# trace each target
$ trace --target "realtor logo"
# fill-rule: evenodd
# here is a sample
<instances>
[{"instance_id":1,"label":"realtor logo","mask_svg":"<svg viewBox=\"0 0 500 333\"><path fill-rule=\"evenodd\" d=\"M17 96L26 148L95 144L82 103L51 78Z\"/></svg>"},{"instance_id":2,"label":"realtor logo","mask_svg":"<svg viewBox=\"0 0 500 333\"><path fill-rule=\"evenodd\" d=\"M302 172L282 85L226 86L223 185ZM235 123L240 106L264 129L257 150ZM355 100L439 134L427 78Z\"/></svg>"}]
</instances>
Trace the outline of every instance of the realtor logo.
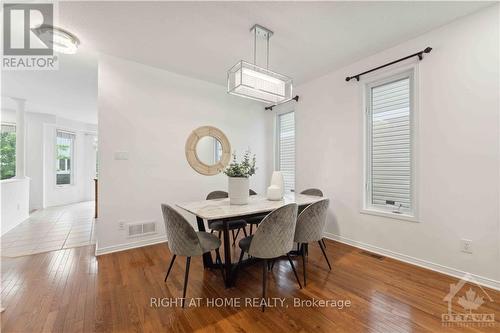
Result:
<instances>
[{"instance_id":1,"label":"realtor logo","mask_svg":"<svg viewBox=\"0 0 500 333\"><path fill-rule=\"evenodd\" d=\"M50 70L55 69L57 58L54 54L52 47L53 41L52 36L47 36L48 40L42 40L36 32L40 26L52 26L54 17L54 5L50 3L3 3L3 47L2 68L9 70Z\"/></svg>"},{"instance_id":2,"label":"realtor logo","mask_svg":"<svg viewBox=\"0 0 500 333\"><path fill-rule=\"evenodd\" d=\"M480 313L480 307L487 302L493 302L493 300L483 288L474 280L470 274L466 274L457 284L450 284L450 291L443 299L443 301L448 303L448 313L442 314L442 322L443 326L457 326L464 327L468 326L491 327L495 325L494 313ZM453 309L453 303L454 301L463 308L463 313L459 310L455 311ZM468 286L464 287L467 282L474 284L474 288Z\"/></svg>"},{"instance_id":3,"label":"realtor logo","mask_svg":"<svg viewBox=\"0 0 500 333\"><path fill-rule=\"evenodd\" d=\"M38 4L4 4L3 8L4 14L4 55L52 55L53 51L33 32L32 28L39 26L43 24L49 25L53 25L53 4Z\"/></svg>"}]
</instances>

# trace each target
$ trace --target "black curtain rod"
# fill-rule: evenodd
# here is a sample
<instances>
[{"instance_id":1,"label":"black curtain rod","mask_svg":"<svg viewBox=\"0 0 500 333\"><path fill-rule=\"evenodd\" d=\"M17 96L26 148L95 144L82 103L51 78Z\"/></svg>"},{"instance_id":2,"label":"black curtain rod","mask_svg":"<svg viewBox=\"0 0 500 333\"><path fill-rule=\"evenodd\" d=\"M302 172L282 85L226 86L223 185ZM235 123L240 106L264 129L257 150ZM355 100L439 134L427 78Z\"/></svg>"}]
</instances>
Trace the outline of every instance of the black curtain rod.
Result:
<instances>
[{"instance_id":1,"label":"black curtain rod","mask_svg":"<svg viewBox=\"0 0 500 333\"><path fill-rule=\"evenodd\" d=\"M273 105L265 107L265 110L271 110L275 107L282 104L286 103L292 100L295 100L297 102L299 101L299 97L297 94L296 96L292 98L289 100Z\"/></svg>"},{"instance_id":2,"label":"black curtain rod","mask_svg":"<svg viewBox=\"0 0 500 333\"><path fill-rule=\"evenodd\" d=\"M423 60L423 54L426 53L430 53L432 49L431 47L427 47L423 50L408 56L402 58L383 65L364 72L358 74L353 76L347 77L346 77L345 81L350 81L351 79L355 79L358 81L360 80L360 76L364 75L366 74L380 69L394 64L405 60L413 57L418 56L419 60Z\"/></svg>"}]
</instances>

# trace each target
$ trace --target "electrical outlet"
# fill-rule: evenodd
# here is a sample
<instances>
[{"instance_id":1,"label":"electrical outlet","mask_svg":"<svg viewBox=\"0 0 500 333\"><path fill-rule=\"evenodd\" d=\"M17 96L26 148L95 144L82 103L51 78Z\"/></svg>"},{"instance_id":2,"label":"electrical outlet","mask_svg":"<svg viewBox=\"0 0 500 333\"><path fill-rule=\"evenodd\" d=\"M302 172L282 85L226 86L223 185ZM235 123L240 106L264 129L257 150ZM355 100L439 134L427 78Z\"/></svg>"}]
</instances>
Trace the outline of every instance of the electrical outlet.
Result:
<instances>
[{"instance_id":1,"label":"electrical outlet","mask_svg":"<svg viewBox=\"0 0 500 333\"><path fill-rule=\"evenodd\" d=\"M472 241L467 239L461 239L461 251L465 253L472 254Z\"/></svg>"},{"instance_id":2,"label":"electrical outlet","mask_svg":"<svg viewBox=\"0 0 500 333\"><path fill-rule=\"evenodd\" d=\"M119 223L119 230L124 230L125 228L125 221L118 221Z\"/></svg>"}]
</instances>

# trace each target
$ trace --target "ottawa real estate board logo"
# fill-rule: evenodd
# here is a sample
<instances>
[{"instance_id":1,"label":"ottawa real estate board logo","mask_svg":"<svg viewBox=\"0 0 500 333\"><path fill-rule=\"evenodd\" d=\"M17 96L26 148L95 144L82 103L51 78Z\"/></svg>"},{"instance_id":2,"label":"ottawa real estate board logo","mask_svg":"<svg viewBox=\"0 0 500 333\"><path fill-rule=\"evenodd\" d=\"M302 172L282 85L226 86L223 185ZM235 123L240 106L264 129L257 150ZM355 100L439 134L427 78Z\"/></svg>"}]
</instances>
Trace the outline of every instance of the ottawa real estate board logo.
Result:
<instances>
[{"instance_id":1,"label":"ottawa real estate board logo","mask_svg":"<svg viewBox=\"0 0 500 333\"><path fill-rule=\"evenodd\" d=\"M50 3L3 3L3 42L2 69L7 70L56 70L58 64L57 59L52 48L53 42L53 36L49 34L40 34L40 27L52 26L54 17L54 5Z\"/></svg>"},{"instance_id":2,"label":"ottawa real estate board logo","mask_svg":"<svg viewBox=\"0 0 500 333\"><path fill-rule=\"evenodd\" d=\"M480 286L470 274L467 274L455 284L450 284L450 288L449 292L442 300L448 304L448 312L442 314L442 325L448 327L454 326L463 327L493 327L496 325L495 320L495 314L484 310L480 307L488 302L494 302L487 292ZM455 302L458 306L454 307Z\"/></svg>"}]
</instances>

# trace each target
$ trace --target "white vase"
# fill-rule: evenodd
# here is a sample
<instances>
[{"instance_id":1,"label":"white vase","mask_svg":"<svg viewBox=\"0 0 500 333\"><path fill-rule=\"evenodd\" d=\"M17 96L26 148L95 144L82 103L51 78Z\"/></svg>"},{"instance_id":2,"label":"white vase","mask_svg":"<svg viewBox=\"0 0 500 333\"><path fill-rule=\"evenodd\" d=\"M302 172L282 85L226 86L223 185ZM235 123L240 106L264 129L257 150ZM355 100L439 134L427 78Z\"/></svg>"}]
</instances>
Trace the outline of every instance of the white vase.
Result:
<instances>
[{"instance_id":1,"label":"white vase","mask_svg":"<svg viewBox=\"0 0 500 333\"><path fill-rule=\"evenodd\" d=\"M239 177L228 177L228 190L230 202L231 205L244 205L248 204L249 192L249 178Z\"/></svg>"},{"instance_id":2,"label":"white vase","mask_svg":"<svg viewBox=\"0 0 500 333\"><path fill-rule=\"evenodd\" d=\"M281 197L283 197L284 193L284 179L283 174L279 171L274 171L272 175L271 182L270 186L275 186L279 188L281 191Z\"/></svg>"}]
</instances>

